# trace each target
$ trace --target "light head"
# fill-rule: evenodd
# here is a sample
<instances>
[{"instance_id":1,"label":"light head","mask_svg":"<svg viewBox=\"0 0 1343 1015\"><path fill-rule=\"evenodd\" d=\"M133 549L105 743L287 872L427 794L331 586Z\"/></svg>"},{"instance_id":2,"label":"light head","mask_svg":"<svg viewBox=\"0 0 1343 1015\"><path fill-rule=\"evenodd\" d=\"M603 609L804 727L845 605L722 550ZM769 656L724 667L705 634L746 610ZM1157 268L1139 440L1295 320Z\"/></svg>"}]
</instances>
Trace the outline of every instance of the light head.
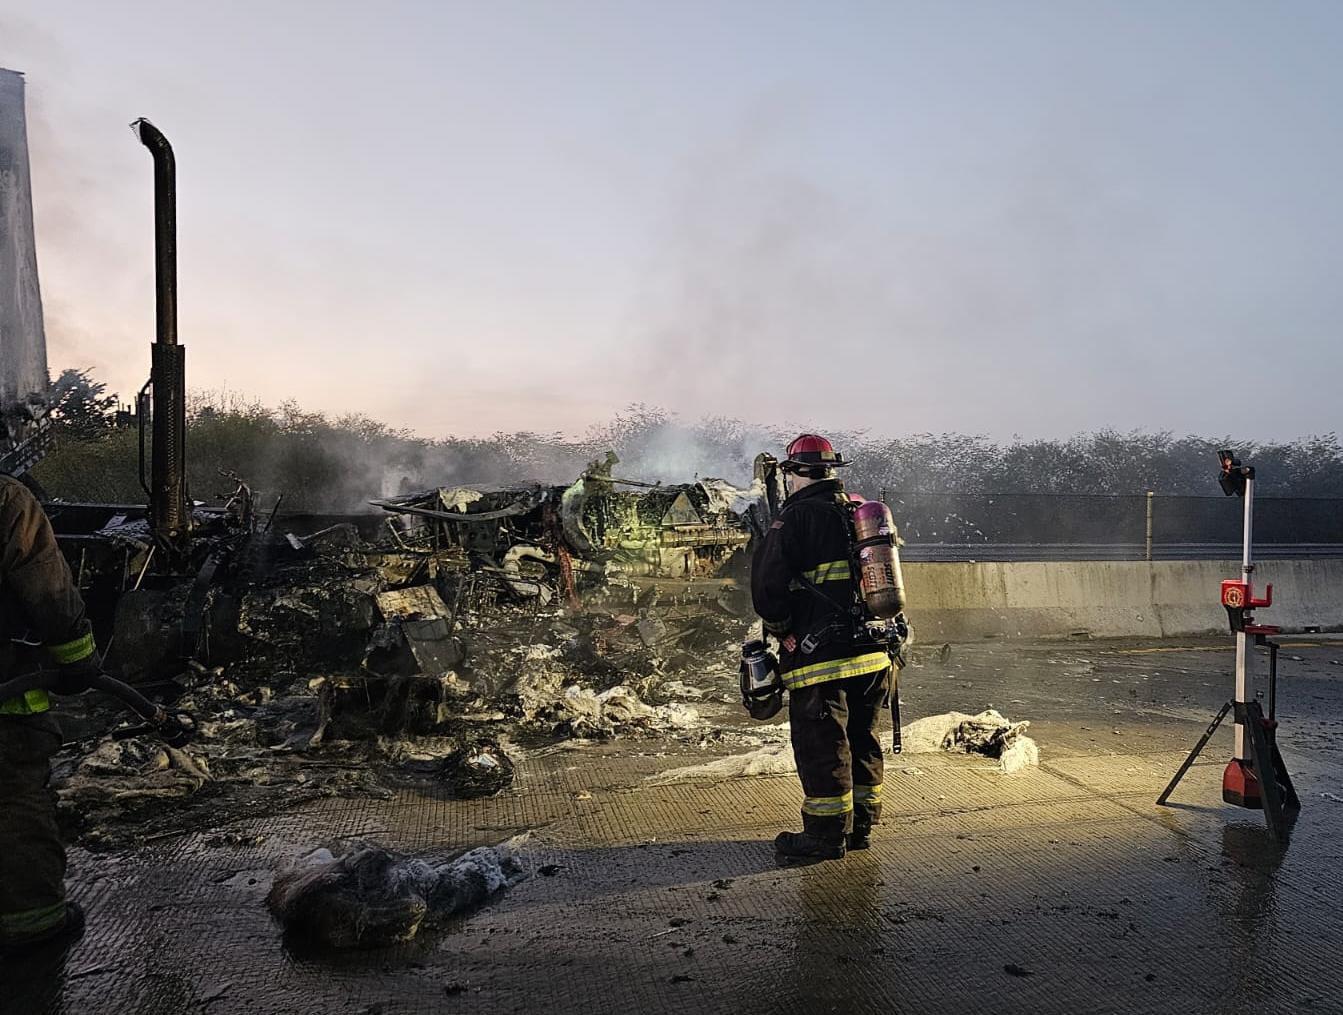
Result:
<instances>
[{"instance_id":1,"label":"light head","mask_svg":"<svg viewBox=\"0 0 1343 1015\"><path fill-rule=\"evenodd\" d=\"M1247 481L1252 481L1255 477L1255 472L1253 466L1244 466L1231 450L1223 449L1218 452L1221 470L1218 480L1222 490L1226 496L1245 496Z\"/></svg>"}]
</instances>

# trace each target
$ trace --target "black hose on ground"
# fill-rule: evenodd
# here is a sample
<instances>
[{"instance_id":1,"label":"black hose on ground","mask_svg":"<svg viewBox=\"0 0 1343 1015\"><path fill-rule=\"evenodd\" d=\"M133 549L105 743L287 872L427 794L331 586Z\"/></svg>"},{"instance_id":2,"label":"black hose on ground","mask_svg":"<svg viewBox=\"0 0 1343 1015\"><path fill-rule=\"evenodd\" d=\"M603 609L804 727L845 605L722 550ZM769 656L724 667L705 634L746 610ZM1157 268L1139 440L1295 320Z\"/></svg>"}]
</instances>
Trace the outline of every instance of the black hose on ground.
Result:
<instances>
[{"instance_id":1,"label":"black hose on ground","mask_svg":"<svg viewBox=\"0 0 1343 1015\"><path fill-rule=\"evenodd\" d=\"M190 742L195 728L194 720L186 712L170 712L162 706L152 702L131 686L103 672L88 680L89 689L103 692L114 698L144 721L147 726L135 732L153 732L169 746L181 748ZM30 690L54 691L60 675L55 670L37 670L0 684L0 701L19 696Z\"/></svg>"}]
</instances>

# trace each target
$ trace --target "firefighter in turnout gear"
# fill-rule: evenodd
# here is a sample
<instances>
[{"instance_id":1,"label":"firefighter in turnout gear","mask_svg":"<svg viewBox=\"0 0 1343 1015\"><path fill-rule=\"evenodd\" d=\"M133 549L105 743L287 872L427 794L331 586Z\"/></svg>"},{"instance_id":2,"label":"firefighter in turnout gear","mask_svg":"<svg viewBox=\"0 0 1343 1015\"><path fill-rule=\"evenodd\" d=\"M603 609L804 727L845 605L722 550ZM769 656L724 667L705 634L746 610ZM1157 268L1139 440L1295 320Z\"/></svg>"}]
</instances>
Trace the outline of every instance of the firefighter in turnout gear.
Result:
<instances>
[{"instance_id":1,"label":"firefighter in turnout gear","mask_svg":"<svg viewBox=\"0 0 1343 1015\"><path fill-rule=\"evenodd\" d=\"M77 904L66 901L64 886L66 857L57 826L55 804L49 785L49 760L63 741L45 690L34 690L0 702L0 954L25 953L39 946L59 947L79 937L85 920ZM88 689L88 679L99 673L99 661L81 597L39 502L21 482L0 474L0 683L24 673L55 664L57 694L76 694Z\"/></svg>"},{"instance_id":2,"label":"firefighter in turnout gear","mask_svg":"<svg viewBox=\"0 0 1343 1015\"><path fill-rule=\"evenodd\" d=\"M801 832L782 832L775 841L776 851L785 860L838 859L849 849L867 849L872 825L880 818L884 760L876 731L880 710L890 701L892 666L889 650L853 618L857 576L851 574L851 542L847 498L834 470L847 464L824 437L803 434L788 446L786 460L780 463L789 494L752 560L751 584L753 604L766 632L781 643L780 670L788 695L792 746L804 794Z\"/></svg>"}]
</instances>

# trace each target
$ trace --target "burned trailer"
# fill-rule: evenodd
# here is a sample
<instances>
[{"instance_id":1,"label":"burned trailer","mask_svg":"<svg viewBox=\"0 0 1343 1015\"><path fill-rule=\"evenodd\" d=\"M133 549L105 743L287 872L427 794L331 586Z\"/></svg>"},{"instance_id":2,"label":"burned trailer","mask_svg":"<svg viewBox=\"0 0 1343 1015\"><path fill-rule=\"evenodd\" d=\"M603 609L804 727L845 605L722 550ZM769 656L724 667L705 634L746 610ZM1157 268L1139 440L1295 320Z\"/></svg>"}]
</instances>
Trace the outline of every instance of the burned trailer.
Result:
<instances>
[{"instance_id":1,"label":"burned trailer","mask_svg":"<svg viewBox=\"0 0 1343 1015\"><path fill-rule=\"evenodd\" d=\"M524 490L483 491L466 488L447 488L396 499L370 502L400 519L399 537L436 549L458 548L477 569L498 573L521 584L514 590L527 595L526 582L548 582L565 591L588 578L708 579L735 575L752 534L743 517L752 495L721 480L707 479L685 484L657 484L613 477L610 470L619 461L610 453L605 461L595 462L570 486L538 486Z\"/></svg>"}]
</instances>

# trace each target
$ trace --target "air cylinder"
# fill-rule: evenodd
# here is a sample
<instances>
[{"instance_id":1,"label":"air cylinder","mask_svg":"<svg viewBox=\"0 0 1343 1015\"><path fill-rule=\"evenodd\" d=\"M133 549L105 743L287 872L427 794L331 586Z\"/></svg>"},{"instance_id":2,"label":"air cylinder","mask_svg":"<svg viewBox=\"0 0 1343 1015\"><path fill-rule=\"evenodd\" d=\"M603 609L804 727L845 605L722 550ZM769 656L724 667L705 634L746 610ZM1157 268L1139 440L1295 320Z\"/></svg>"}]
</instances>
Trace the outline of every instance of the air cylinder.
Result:
<instances>
[{"instance_id":1,"label":"air cylinder","mask_svg":"<svg viewBox=\"0 0 1343 1015\"><path fill-rule=\"evenodd\" d=\"M853 510L853 518L860 589L865 605L872 616L882 620L891 618L904 611L905 597L894 522L887 505L879 501L864 501Z\"/></svg>"}]
</instances>

